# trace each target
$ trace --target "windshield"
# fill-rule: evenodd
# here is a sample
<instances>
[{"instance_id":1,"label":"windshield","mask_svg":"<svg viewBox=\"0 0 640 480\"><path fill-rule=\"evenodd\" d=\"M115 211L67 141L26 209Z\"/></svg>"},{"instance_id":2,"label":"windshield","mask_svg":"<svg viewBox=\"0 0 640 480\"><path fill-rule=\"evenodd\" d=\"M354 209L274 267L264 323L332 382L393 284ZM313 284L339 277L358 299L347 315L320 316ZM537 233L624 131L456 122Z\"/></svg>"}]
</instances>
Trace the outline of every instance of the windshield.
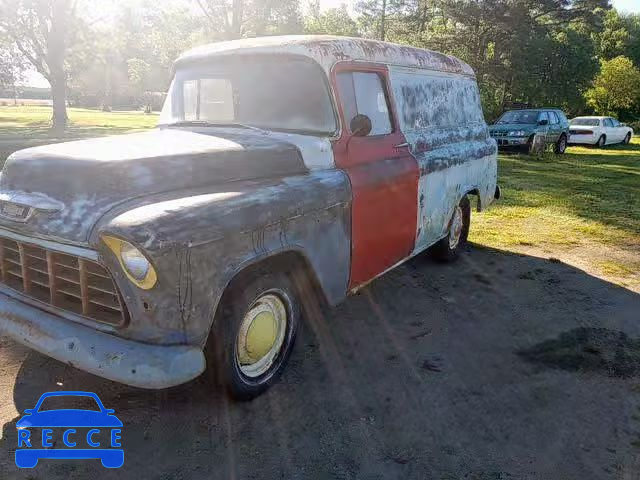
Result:
<instances>
[{"instance_id":1,"label":"windshield","mask_svg":"<svg viewBox=\"0 0 640 480\"><path fill-rule=\"evenodd\" d=\"M571 120L570 125L583 126L598 126L599 124L599 119L585 118L576 118Z\"/></svg>"},{"instance_id":2,"label":"windshield","mask_svg":"<svg viewBox=\"0 0 640 480\"><path fill-rule=\"evenodd\" d=\"M334 113L324 74L318 65L304 59L286 58L279 56L264 56L239 59L223 59L212 65L184 69L177 72L161 113L159 125L171 125L187 122L222 125L239 124L243 126L267 129L327 134L335 133L336 125Z\"/></svg>"},{"instance_id":3,"label":"windshield","mask_svg":"<svg viewBox=\"0 0 640 480\"><path fill-rule=\"evenodd\" d=\"M539 113L538 111L522 110L515 110L513 111L509 111L505 113L500 117L496 123L501 124L536 124Z\"/></svg>"}]
</instances>

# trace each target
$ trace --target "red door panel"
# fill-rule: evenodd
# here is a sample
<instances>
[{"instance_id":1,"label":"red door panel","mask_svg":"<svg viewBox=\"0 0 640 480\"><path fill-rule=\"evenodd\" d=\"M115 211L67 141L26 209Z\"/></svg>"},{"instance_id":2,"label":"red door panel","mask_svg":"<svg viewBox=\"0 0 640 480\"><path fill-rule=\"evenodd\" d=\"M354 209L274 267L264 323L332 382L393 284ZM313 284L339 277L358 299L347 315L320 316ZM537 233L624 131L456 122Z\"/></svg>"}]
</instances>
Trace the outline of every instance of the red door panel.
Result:
<instances>
[{"instance_id":1,"label":"red door panel","mask_svg":"<svg viewBox=\"0 0 640 480\"><path fill-rule=\"evenodd\" d=\"M348 129L350 119L342 118L343 130L342 136L334 145L334 155L337 167L343 169L350 178L353 196L352 209L352 258L349 288L353 288L368 281L411 254L415 244L417 221L417 198L419 171L416 160L410 155L406 146L401 146L406 140L397 127L393 102L388 100L393 130L391 134L363 137L353 137ZM339 71L356 71L377 72L385 81L387 99L390 99L388 88L386 66L342 64L334 72L334 87L336 83L335 76ZM340 105L340 116L344 111Z\"/></svg>"}]
</instances>

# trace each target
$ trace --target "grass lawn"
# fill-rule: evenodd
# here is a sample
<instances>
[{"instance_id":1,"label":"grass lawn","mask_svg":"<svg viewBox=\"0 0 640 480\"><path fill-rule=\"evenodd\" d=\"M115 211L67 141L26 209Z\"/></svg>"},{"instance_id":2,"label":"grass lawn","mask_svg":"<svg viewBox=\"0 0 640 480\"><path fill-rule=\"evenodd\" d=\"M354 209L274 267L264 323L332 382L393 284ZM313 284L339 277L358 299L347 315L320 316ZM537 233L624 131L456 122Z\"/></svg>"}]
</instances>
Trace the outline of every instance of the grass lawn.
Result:
<instances>
[{"instance_id":1,"label":"grass lawn","mask_svg":"<svg viewBox=\"0 0 640 480\"><path fill-rule=\"evenodd\" d=\"M548 155L541 159L524 155L500 155L499 180L504 197L483 213L474 215L470 236L471 241L492 247L555 258L634 290L640 291L640 142L636 139L632 144L607 147L603 149L570 147L565 155Z\"/></svg>"},{"instance_id":2,"label":"grass lawn","mask_svg":"<svg viewBox=\"0 0 640 480\"><path fill-rule=\"evenodd\" d=\"M64 135L59 137L50 137L49 122L51 115L51 107L47 106L30 105L28 106L0 106L0 165L12 151L17 149L57 141L103 135L112 135L140 129L150 128L156 125L158 118L157 114L146 114L137 111L115 112L104 112L97 110L74 108L68 108L70 125Z\"/></svg>"},{"instance_id":3,"label":"grass lawn","mask_svg":"<svg viewBox=\"0 0 640 480\"><path fill-rule=\"evenodd\" d=\"M68 114L70 121L70 127L64 135L68 137L74 137L122 133L129 130L136 129L150 128L156 125L158 118L157 114L145 114L139 111L105 112L98 110L78 108L68 108ZM45 106L29 105L31 106L10 106L0 107L0 136L27 136L40 138L48 136L49 121L51 116L51 107Z\"/></svg>"},{"instance_id":4,"label":"grass lawn","mask_svg":"<svg viewBox=\"0 0 640 480\"><path fill-rule=\"evenodd\" d=\"M501 155L499 162L499 180L504 197L484 212L473 216L470 240L487 246L558 259L598 276L640 292L640 140L632 144L601 149L570 147L564 156L550 155L540 159L523 155ZM0 163L14 150L31 145L82 137L121 133L155 126L158 115L146 115L140 112L106 112L84 109L69 109L70 127L63 138L50 138L47 130L51 109L45 106L0 107Z\"/></svg>"}]
</instances>

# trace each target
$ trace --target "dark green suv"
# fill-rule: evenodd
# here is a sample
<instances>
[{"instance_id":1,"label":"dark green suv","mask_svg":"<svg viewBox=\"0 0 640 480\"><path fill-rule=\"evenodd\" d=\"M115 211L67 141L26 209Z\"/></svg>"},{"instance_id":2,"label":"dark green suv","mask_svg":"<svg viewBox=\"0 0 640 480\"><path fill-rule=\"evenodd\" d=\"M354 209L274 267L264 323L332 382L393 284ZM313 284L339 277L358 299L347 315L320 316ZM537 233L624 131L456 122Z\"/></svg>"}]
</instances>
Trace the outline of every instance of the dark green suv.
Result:
<instances>
[{"instance_id":1,"label":"dark green suv","mask_svg":"<svg viewBox=\"0 0 640 480\"><path fill-rule=\"evenodd\" d=\"M495 123L489 127L490 134L496 141L500 148L516 148L529 152L535 135L543 135L545 142L554 144L554 153L563 154L567 146L569 135L569 123L566 116L560 109L539 109L507 110Z\"/></svg>"}]
</instances>

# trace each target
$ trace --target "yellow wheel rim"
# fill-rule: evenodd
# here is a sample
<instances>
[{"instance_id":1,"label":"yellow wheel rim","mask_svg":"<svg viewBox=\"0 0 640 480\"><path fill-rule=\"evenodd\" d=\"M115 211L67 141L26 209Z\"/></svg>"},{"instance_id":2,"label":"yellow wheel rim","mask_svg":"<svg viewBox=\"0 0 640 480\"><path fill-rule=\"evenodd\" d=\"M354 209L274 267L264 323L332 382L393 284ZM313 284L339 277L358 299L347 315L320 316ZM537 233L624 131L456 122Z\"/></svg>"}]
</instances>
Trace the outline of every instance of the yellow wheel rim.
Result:
<instances>
[{"instance_id":1,"label":"yellow wheel rim","mask_svg":"<svg viewBox=\"0 0 640 480\"><path fill-rule=\"evenodd\" d=\"M273 364L281 350L285 339L287 323L287 310L283 301L278 295L268 293L257 299L244 316L240 327L237 339L237 351L236 360L242 373L249 377L257 377L265 373Z\"/></svg>"},{"instance_id":2,"label":"yellow wheel rim","mask_svg":"<svg viewBox=\"0 0 640 480\"><path fill-rule=\"evenodd\" d=\"M449 235L449 247L451 250L455 249L458 245L462 236L463 222L464 224L462 208L458 205L454 210L454 214L452 218L450 230Z\"/></svg>"}]
</instances>

